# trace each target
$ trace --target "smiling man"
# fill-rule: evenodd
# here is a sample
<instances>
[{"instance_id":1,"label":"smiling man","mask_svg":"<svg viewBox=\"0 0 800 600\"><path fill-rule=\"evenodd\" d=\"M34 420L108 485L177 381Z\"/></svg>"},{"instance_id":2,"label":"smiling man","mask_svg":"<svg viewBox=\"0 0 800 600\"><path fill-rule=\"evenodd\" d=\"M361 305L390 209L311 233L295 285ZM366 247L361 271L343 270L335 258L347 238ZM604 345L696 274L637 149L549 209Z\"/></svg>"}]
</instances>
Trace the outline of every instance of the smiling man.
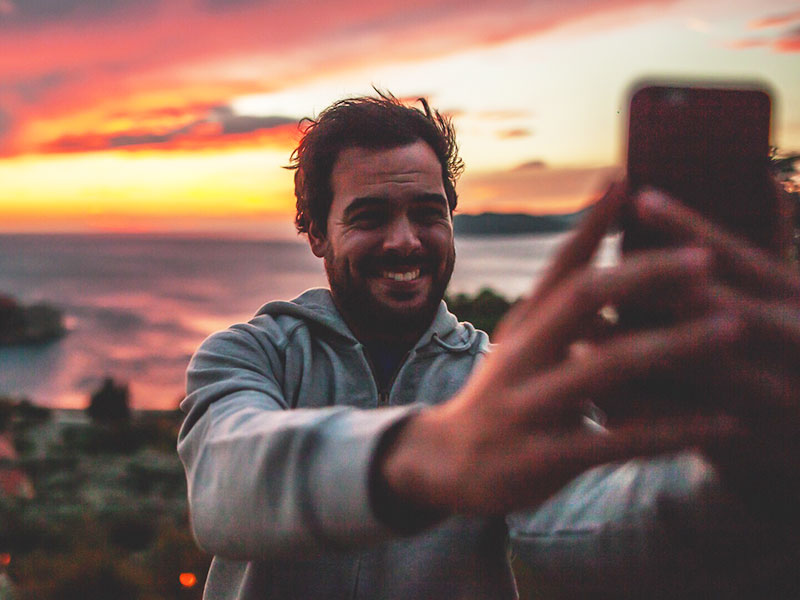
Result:
<instances>
[{"instance_id":1,"label":"smiling man","mask_svg":"<svg viewBox=\"0 0 800 600\"><path fill-rule=\"evenodd\" d=\"M406 145L388 149L347 148L341 151L330 174L332 197L327 223L324 229L313 223L309 225L309 242L315 255L323 258L334 302L353 332L361 341L403 341L410 347L430 324L443 296L454 267L455 255L452 219L439 161L427 142L417 141Z\"/></svg>"},{"instance_id":2,"label":"smiling man","mask_svg":"<svg viewBox=\"0 0 800 600\"><path fill-rule=\"evenodd\" d=\"M674 522L686 497L700 508L721 505L705 493L716 479L701 458L661 458L619 471L610 466L573 478L598 465L703 446L718 447L743 431L729 403L710 402L699 414L682 415L663 402L642 421L634 386L654 374L680 383L697 377L698 365L742 355L727 382L742 375L741 386L772 382L749 363L744 323L755 330L770 319L750 320L725 297L750 298L737 288L721 295L711 252L737 253L735 244L720 242L713 227L694 222L669 202L637 202L639 212L710 247L659 250L628 257L613 269L595 269L588 262L626 199L615 191L603 198L556 258L540 286L509 313L499 328L499 347L489 353L488 336L451 315L442 299L455 263L452 216L457 203L455 183L461 169L451 123L422 102L423 111L385 96L339 101L308 124L294 157L297 230L307 235L312 252L323 260L331 289L309 289L294 300L267 302L251 321L214 334L201 345L189 365L179 452L186 468L192 528L201 546L215 555L206 584L205 599L305 598L516 598L517 592L508 557L508 540L554 584L603 597L666 597L717 589L680 586L693 581L667 557L683 557L693 569L714 553L696 510L677 519L678 533L663 527L667 515ZM681 306L681 317L667 327L620 332L593 340L591 352L577 352L603 305L641 308L656 300ZM773 278L758 289L775 291L770 302L752 299L754 307L771 306L787 289L800 290L796 275L784 275L772 262L744 253L759 274L745 273L742 280ZM614 409L614 428L587 426L587 398ZM747 521L714 508L726 548L741 548L728 525ZM799 414L795 398L785 401L793 418ZM800 335L789 327L790 343L800 347ZM707 388L721 387L711 368ZM753 557L741 551L736 569ZM786 311L800 312L788 299Z\"/></svg>"}]
</instances>

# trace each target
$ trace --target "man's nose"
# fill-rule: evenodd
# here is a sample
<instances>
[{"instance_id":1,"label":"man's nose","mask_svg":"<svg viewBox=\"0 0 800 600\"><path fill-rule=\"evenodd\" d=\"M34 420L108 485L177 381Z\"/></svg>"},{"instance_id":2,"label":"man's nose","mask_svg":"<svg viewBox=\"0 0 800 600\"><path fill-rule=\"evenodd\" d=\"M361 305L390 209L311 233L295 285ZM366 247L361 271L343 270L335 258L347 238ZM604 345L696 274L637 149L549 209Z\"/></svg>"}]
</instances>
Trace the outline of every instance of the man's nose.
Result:
<instances>
[{"instance_id":1,"label":"man's nose","mask_svg":"<svg viewBox=\"0 0 800 600\"><path fill-rule=\"evenodd\" d=\"M409 220L407 216L399 216L393 219L388 228L384 242L384 250L394 250L404 254L408 254L420 250L422 245L415 225Z\"/></svg>"}]
</instances>

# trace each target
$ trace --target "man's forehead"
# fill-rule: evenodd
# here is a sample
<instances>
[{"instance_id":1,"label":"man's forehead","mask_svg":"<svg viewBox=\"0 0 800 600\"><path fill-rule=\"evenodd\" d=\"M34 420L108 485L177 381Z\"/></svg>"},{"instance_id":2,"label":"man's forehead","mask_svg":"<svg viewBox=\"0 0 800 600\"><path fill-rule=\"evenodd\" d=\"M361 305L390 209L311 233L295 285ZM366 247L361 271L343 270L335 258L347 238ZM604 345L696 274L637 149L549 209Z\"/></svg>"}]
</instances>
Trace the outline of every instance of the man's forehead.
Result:
<instances>
[{"instance_id":1,"label":"man's forehead","mask_svg":"<svg viewBox=\"0 0 800 600\"><path fill-rule=\"evenodd\" d=\"M351 196L374 195L380 196L382 189L385 193L394 186L398 187L415 188L426 193L444 193L443 179L441 166L433 150L425 142L419 141L407 145L382 149L351 147L342 150L334 165L331 176L331 182L334 194L345 193Z\"/></svg>"},{"instance_id":2,"label":"man's forehead","mask_svg":"<svg viewBox=\"0 0 800 600\"><path fill-rule=\"evenodd\" d=\"M354 171L366 173L383 174L397 171L412 172L432 170L437 172L441 171L441 165L433 149L425 141L419 140L406 144L384 148L373 148L358 146L351 146L341 149L333 165L333 171Z\"/></svg>"}]
</instances>

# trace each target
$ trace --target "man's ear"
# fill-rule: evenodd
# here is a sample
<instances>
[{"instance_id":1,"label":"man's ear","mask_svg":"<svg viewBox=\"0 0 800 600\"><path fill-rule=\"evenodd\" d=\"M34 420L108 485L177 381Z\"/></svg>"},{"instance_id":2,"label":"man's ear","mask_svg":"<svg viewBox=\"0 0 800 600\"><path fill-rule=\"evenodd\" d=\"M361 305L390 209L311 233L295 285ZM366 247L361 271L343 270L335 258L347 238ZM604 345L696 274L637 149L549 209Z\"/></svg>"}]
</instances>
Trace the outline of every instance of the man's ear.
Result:
<instances>
[{"instance_id":1,"label":"man's ear","mask_svg":"<svg viewBox=\"0 0 800 600\"><path fill-rule=\"evenodd\" d=\"M312 222L309 226L308 231L308 238L312 253L316 256L321 258L324 257L328 246L328 236L322 233L316 223Z\"/></svg>"}]
</instances>

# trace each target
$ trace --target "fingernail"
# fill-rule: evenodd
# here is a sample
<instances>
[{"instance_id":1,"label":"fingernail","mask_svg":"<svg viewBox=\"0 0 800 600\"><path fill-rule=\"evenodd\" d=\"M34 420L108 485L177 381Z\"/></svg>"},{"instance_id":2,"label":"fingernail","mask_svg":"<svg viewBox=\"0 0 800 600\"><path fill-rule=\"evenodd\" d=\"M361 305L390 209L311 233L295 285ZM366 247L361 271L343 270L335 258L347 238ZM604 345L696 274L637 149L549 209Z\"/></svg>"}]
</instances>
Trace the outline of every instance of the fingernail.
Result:
<instances>
[{"instance_id":1,"label":"fingernail","mask_svg":"<svg viewBox=\"0 0 800 600\"><path fill-rule=\"evenodd\" d=\"M647 188L640 193L637 198L637 204L642 208L646 210L651 210L660 212L665 209L667 202L666 197L663 193L651 188Z\"/></svg>"}]
</instances>

